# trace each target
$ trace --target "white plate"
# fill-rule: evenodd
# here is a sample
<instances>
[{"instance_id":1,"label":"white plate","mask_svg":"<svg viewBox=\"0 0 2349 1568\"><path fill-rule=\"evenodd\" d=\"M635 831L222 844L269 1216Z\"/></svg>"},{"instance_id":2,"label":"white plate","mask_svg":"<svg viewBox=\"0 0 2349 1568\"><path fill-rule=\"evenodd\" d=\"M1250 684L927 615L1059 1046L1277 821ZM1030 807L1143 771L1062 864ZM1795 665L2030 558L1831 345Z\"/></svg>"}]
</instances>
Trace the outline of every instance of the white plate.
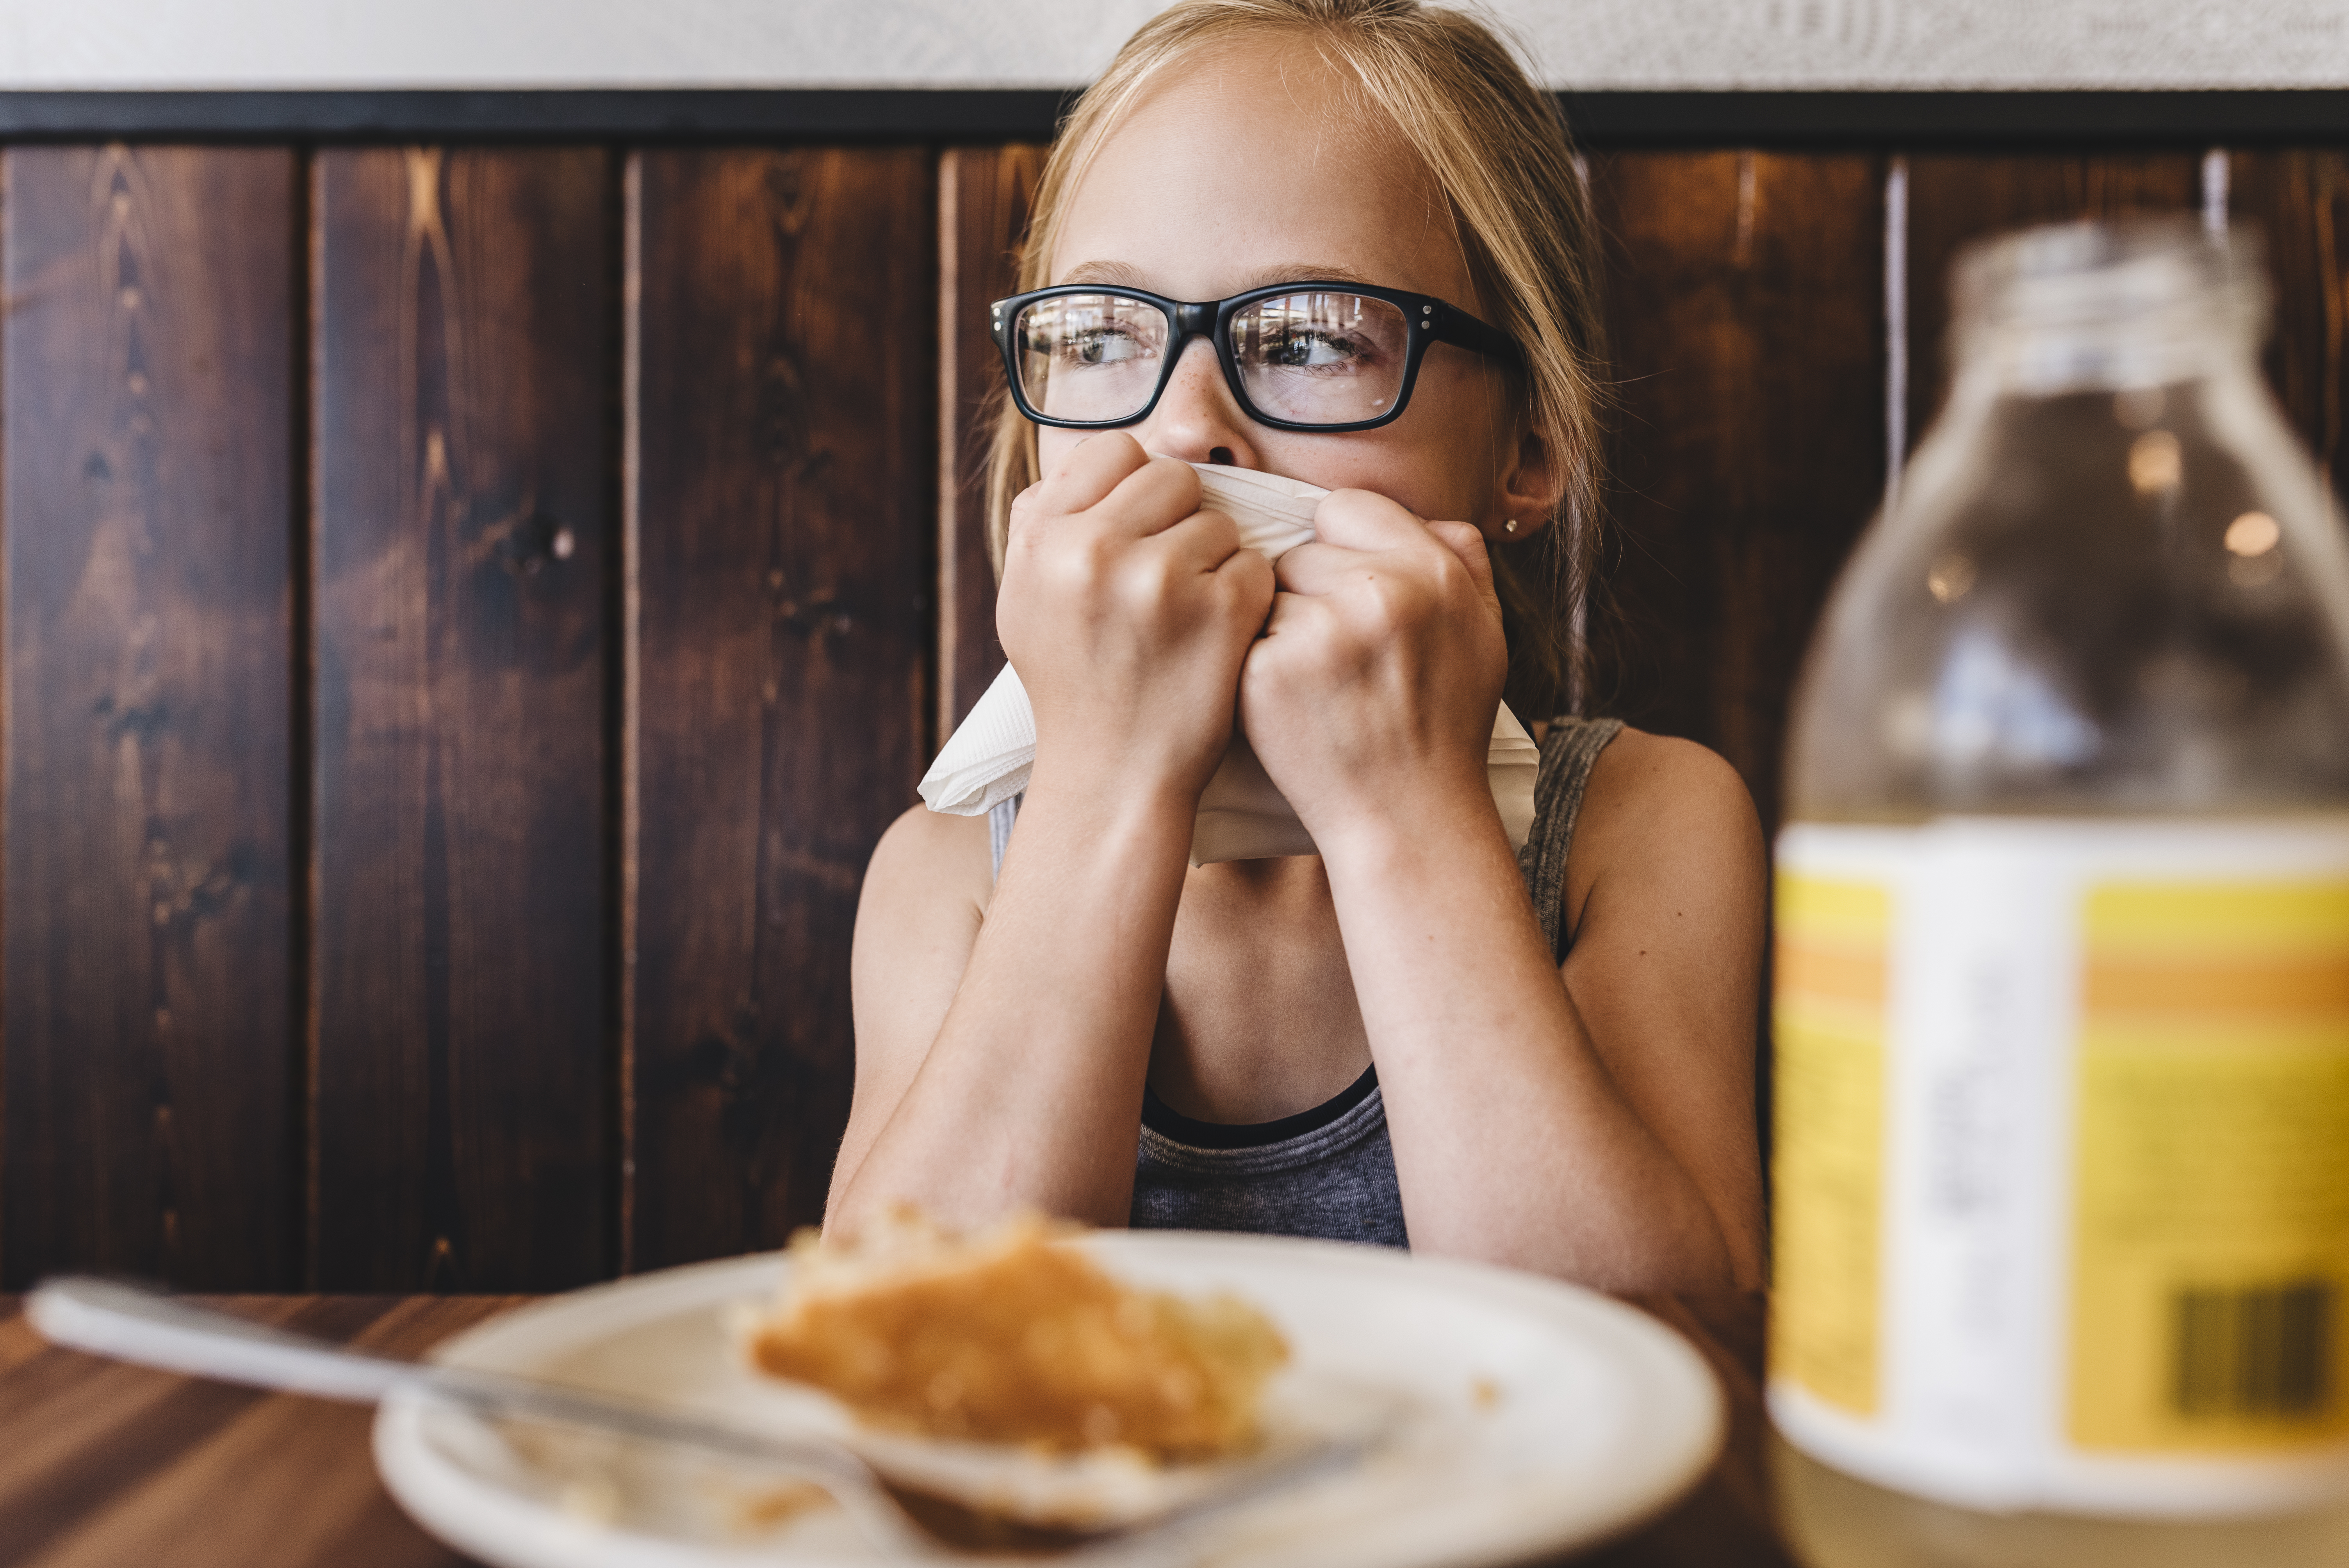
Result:
<instances>
[{"instance_id":1,"label":"white plate","mask_svg":"<svg viewBox=\"0 0 2349 1568\"><path fill-rule=\"evenodd\" d=\"M1330 1386L1375 1389L1399 1416L1376 1452L1355 1467L1197 1522L1185 1537L1195 1561L1225 1568L1421 1568L1505 1563L1594 1543L1654 1515L1699 1478L1719 1448L1724 1415L1717 1383L1692 1346L1654 1319L1597 1294L1523 1274L1369 1248L1240 1235L1101 1232L1079 1243L1123 1280L1191 1294L1227 1288L1268 1312L1289 1340L1294 1361L1267 1394L1272 1419ZM706 1568L752 1563L831 1568L877 1561L841 1513L823 1504L791 1511L776 1491L703 1458L581 1435L523 1432L515 1438L457 1412L399 1398L383 1406L375 1427L376 1462L391 1494L427 1529L458 1549L506 1568ZM742 1369L722 1321L731 1303L771 1300L787 1266L780 1253L675 1269L571 1294L505 1315L442 1345L435 1356L454 1364L564 1380L663 1400L748 1425L788 1425L794 1401Z\"/></svg>"}]
</instances>

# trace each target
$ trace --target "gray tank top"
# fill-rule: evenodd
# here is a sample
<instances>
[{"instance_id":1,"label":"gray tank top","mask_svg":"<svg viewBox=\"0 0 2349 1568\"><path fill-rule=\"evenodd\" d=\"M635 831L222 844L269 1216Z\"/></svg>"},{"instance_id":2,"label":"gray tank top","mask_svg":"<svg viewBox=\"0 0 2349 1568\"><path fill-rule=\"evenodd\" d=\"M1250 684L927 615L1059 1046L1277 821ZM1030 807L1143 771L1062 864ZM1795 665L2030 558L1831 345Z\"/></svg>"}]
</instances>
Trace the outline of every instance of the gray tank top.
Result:
<instances>
[{"instance_id":1,"label":"gray tank top","mask_svg":"<svg viewBox=\"0 0 2349 1568\"><path fill-rule=\"evenodd\" d=\"M1177 1114L1145 1088L1130 1224L1134 1228L1236 1231L1408 1247L1409 1243L1381 1092L1373 1066L1345 1091L1319 1107L1268 1123L1232 1125L1202 1122ZM1584 793L1598 756L1622 727L1620 720L1569 718L1553 720L1543 740L1536 789L1536 816L1518 861L1545 937L1561 963L1570 944L1563 910L1567 859ZM1019 797L1001 802L989 814L991 849L998 873L1019 812Z\"/></svg>"}]
</instances>

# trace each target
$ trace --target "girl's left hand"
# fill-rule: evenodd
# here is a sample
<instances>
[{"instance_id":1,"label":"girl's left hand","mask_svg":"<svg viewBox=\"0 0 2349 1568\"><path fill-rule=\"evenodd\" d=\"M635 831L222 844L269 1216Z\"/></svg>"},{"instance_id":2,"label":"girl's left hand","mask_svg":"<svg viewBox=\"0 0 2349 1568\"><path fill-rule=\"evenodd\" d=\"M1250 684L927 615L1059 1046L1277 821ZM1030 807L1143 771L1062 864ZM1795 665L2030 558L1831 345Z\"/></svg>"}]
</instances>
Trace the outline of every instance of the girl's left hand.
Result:
<instances>
[{"instance_id":1,"label":"girl's left hand","mask_svg":"<svg viewBox=\"0 0 2349 1568\"><path fill-rule=\"evenodd\" d=\"M1240 722L1261 762L1326 855L1363 828L1418 820L1425 811L1491 809L1485 758L1508 663L1500 612L1484 539L1466 522L1427 523L1393 500L1365 490L1337 490L1316 511L1317 542L1291 550L1275 564L1278 588L1266 630L1247 655L1239 688Z\"/></svg>"}]
</instances>

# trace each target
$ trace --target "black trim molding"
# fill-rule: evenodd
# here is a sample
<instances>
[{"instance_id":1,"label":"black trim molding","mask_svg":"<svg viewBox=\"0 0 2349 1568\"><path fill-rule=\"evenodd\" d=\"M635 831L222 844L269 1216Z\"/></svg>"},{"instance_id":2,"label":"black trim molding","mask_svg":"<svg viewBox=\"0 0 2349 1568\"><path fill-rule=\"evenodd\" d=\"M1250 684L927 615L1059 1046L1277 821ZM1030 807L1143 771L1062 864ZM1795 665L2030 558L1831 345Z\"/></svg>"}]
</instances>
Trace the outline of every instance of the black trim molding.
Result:
<instances>
[{"instance_id":1,"label":"black trim molding","mask_svg":"<svg viewBox=\"0 0 2349 1568\"><path fill-rule=\"evenodd\" d=\"M2349 141L2349 89L2212 90L2193 91L2004 91L1610 92L1560 95L1578 138L1594 147L1761 146L1974 149L2037 146L2176 146L2316 144Z\"/></svg>"},{"instance_id":2,"label":"black trim molding","mask_svg":"<svg viewBox=\"0 0 2349 1568\"><path fill-rule=\"evenodd\" d=\"M70 91L0 93L0 139L86 139L95 137L366 140L432 139L705 141L731 139L915 140L1048 140L1073 91L928 89L585 89L391 90L356 89L286 91Z\"/></svg>"},{"instance_id":3,"label":"black trim molding","mask_svg":"<svg viewBox=\"0 0 2349 1568\"><path fill-rule=\"evenodd\" d=\"M1045 89L622 89L353 90L0 92L0 139L609 139L636 142L744 140L1047 141L1074 93ZM2189 146L2349 142L2349 89L2194 91L1913 92L1886 91L1713 92L1569 92L1559 95L1578 139L1590 147L1990 148L2057 144Z\"/></svg>"}]
</instances>

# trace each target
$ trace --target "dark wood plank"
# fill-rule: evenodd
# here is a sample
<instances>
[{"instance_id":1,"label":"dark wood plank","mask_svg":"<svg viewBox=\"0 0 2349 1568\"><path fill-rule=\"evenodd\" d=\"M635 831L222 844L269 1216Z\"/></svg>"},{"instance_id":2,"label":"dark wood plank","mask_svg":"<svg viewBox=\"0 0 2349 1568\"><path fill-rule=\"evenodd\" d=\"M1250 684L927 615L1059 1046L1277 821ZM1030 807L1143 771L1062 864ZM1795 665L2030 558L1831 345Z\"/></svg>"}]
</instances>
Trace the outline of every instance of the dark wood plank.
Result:
<instances>
[{"instance_id":1,"label":"dark wood plank","mask_svg":"<svg viewBox=\"0 0 2349 1568\"><path fill-rule=\"evenodd\" d=\"M615 376L616 195L602 150L460 150L382 149L323 151L315 178L316 1016L317 1282L333 1288L553 1289L610 1273L614 1153L604 913L608 858L606 571L614 459L606 397Z\"/></svg>"},{"instance_id":2,"label":"dark wood plank","mask_svg":"<svg viewBox=\"0 0 2349 1568\"><path fill-rule=\"evenodd\" d=\"M2000 156L1924 155L1908 160L1907 291L1909 305L1909 419L1907 445L1910 451L1946 397L1950 366L1947 339L1951 318L1949 280L1951 263L1967 243L1999 232L2033 224L2146 211L2199 211L2201 200L2200 158L2189 153Z\"/></svg>"},{"instance_id":3,"label":"dark wood plank","mask_svg":"<svg viewBox=\"0 0 2349 1568\"><path fill-rule=\"evenodd\" d=\"M12 147L5 154L5 453L6 683L5 1119L0 1279L15 1284L75 1266L128 1271L193 1286L290 1286L300 1272L289 951L294 397L297 169L286 149Z\"/></svg>"},{"instance_id":4,"label":"dark wood plank","mask_svg":"<svg viewBox=\"0 0 2349 1568\"><path fill-rule=\"evenodd\" d=\"M2349 496L2349 469L2344 469L2344 403L2349 397L2349 356L2344 356L2344 329L2349 329L2349 154L2337 148L2233 154L2230 160L2230 216L2257 226L2264 235L2275 290L2273 325L2264 353L2265 367L2288 418L2339 491Z\"/></svg>"},{"instance_id":5,"label":"dark wood plank","mask_svg":"<svg viewBox=\"0 0 2349 1568\"><path fill-rule=\"evenodd\" d=\"M938 529L937 743L957 726L1005 663L994 627L995 576L986 533L988 502L985 479L993 432L993 412L1004 385L1000 356L989 334L988 305L1016 290L1019 251L1046 150L1030 144L947 149L939 164L939 279L940 494Z\"/></svg>"},{"instance_id":6,"label":"dark wood plank","mask_svg":"<svg viewBox=\"0 0 2349 1568\"><path fill-rule=\"evenodd\" d=\"M928 610L936 505L935 200L930 159L916 150L650 150L638 156L632 184L632 539L636 583L634 954L632 1266L649 1267L775 1244L819 1216L852 1082L849 938L864 868L882 829L916 799L931 707Z\"/></svg>"},{"instance_id":7,"label":"dark wood plank","mask_svg":"<svg viewBox=\"0 0 2349 1568\"><path fill-rule=\"evenodd\" d=\"M1608 240L1606 284L1618 399L1609 525L1592 619L1592 710L1713 746L1739 769L1769 826L1775 828L1787 696L1826 591L1881 494L1884 474L1881 305L1882 160L1724 153L1618 155L1592 160L1593 197Z\"/></svg>"},{"instance_id":8,"label":"dark wood plank","mask_svg":"<svg viewBox=\"0 0 2349 1568\"><path fill-rule=\"evenodd\" d=\"M0 1373L0 1536L9 1563L39 1563L43 1568L110 1568L117 1563L167 1563L195 1568L297 1568L310 1564L449 1565L467 1562L425 1536L382 1491L368 1459L369 1410L188 1379L47 1348ZM212 1305L303 1332L409 1356L513 1304L511 1298L226 1298ZM31 1334L19 1318L0 1322L0 1339Z\"/></svg>"},{"instance_id":9,"label":"dark wood plank","mask_svg":"<svg viewBox=\"0 0 2349 1568\"><path fill-rule=\"evenodd\" d=\"M269 1396L259 1390L193 1380L45 1346L0 1378L0 1409L20 1439L0 1449L0 1542L7 1543L9 1562L25 1562L110 1508L190 1449L202 1444ZM314 1326L301 1297L245 1303L249 1315L274 1323Z\"/></svg>"}]
</instances>

